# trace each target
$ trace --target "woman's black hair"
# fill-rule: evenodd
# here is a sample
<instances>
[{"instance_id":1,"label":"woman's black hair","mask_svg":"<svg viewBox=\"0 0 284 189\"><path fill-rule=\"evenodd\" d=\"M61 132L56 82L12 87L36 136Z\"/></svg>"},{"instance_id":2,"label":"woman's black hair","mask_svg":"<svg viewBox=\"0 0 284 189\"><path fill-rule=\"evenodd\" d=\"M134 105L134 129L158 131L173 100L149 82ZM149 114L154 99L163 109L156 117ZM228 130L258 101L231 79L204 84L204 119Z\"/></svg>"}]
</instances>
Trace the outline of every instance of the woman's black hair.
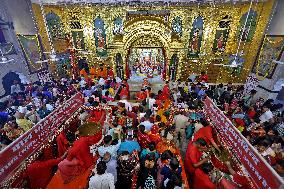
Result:
<instances>
[{"instance_id":1,"label":"woman's black hair","mask_svg":"<svg viewBox=\"0 0 284 189\"><path fill-rule=\"evenodd\" d=\"M100 175L104 174L107 168L106 163L104 161L100 161L97 165L96 169L98 174L99 175Z\"/></svg>"},{"instance_id":2,"label":"woman's black hair","mask_svg":"<svg viewBox=\"0 0 284 189\"><path fill-rule=\"evenodd\" d=\"M148 147L150 151L154 151L156 147L155 142L150 142L148 146Z\"/></svg>"},{"instance_id":3,"label":"woman's black hair","mask_svg":"<svg viewBox=\"0 0 284 189\"><path fill-rule=\"evenodd\" d=\"M182 185L182 179L181 175L174 173L170 178L165 188L166 189L173 189L177 186L181 187Z\"/></svg>"},{"instance_id":4,"label":"woman's black hair","mask_svg":"<svg viewBox=\"0 0 284 189\"><path fill-rule=\"evenodd\" d=\"M170 168L174 171L179 168L179 162L177 158L176 157L172 157L174 158L171 158L170 164Z\"/></svg>"},{"instance_id":5,"label":"woman's black hair","mask_svg":"<svg viewBox=\"0 0 284 189\"><path fill-rule=\"evenodd\" d=\"M169 150L164 151L161 155L161 160L163 161L169 159L171 159L173 157L173 153Z\"/></svg>"},{"instance_id":6,"label":"woman's black hair","mask_svg":"<svg viewBox=\"0 0 284 189\"><path fill-rule=\"evenodd\" d=\"M201 167L202 171L206 174L210 173L213 169L214 168L212 164L210 163L205 163L201 165Z\"/></svg>"},{"instance_id":7,"label":"woman's black hair","mask_svg":"<svg viewBox=\"0 0 284 189\"><path fill-rule=\"evenodd\" d=\"M110 135L106 135L103 140L104 142L104 144L109 144L112 140L112 136Z\"/></svg>"}]
</instances>

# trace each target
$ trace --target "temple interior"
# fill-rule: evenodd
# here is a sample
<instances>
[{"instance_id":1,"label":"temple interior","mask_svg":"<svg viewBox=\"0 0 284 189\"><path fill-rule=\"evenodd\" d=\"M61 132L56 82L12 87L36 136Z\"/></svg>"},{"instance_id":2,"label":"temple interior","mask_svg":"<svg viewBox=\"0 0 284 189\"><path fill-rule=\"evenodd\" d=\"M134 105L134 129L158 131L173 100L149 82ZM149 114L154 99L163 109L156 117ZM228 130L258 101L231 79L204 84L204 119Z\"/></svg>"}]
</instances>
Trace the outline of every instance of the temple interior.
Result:
<instances>
[{"instance_id":1,"label":"temple interior","mask_svg":"<svg viewBox=\"0 0 284 189\"><path fill-rule=\"evenodd\" d=\"M0 188L95 189L279 189L284 187L284 10L284 0L74 0L0 0Z\"/></svg>"}]
</instances>

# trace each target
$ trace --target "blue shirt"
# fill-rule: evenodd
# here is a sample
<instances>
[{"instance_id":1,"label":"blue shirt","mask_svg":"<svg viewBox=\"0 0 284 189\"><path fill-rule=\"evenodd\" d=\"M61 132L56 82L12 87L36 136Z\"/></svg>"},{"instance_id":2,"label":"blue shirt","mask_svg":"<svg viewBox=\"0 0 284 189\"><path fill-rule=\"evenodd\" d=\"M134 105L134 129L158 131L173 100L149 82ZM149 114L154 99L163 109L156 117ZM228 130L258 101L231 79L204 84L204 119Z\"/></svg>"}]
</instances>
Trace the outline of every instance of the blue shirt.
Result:
<instances>
[{"instance_id":1,"label":"blue shirt","mask_svg":"<svg viewBox=\"0 0 284 189\"><path fill-rule=\"evenodd\" d=\"M170 179L172 175L172 171L171 171L170 167L169 167L165 165L162 169L161 171L161 175L163 175L164 176L163 181L167 180L165 179ZM181 167L178 167L177 173L180 175L182 171Z\"/></svg>"},{"instance_id":2,"label":"blue shirt","mask_svg":"<svg viewBox=\"0 0 284 189\"><path fill-rule=\"evenodd\" d=\"M89 97L92 95L92 91L90 90L84 90L83 92L84 96Z\"/></svg>"},{"instance_id":3,"label":"blue shirt","mask_svg":"<svg viewBox=\"0 0 284 189\"><path fill-rule=\"evenodd\" d=\"M147 154L154 153L155 153L155 155L156 161L159 157L159 154L156 152L152 152L147 149L143 149L140 155L140 159L143 160L144 160L147 155Z\"/></svg>"},{"instance_id":4,"label":"blue shirt","mask_svg":"<svg viewBox=\"0 0 284 189\"><path fill-rule=\"evenodd\" d=\"M136 141L131 141L127 140L123 142L122 142L118 150L118 154L119 154L124 151L128 151L130 154L135 150L140 151L141 149L139 143Z\"/></svg>"}]
</instances>

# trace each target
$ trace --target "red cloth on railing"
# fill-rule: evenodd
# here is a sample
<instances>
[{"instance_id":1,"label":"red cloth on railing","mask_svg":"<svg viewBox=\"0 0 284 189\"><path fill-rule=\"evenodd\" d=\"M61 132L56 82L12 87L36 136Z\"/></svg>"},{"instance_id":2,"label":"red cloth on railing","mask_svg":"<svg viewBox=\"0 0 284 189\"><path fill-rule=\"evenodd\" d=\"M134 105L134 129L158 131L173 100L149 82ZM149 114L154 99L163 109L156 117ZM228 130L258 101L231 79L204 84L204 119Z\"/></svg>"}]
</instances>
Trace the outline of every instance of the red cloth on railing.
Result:
<instances>
[{"instance_id":1,"label":"red cloth on railing","mask_svg":"<svg viewBox=\"0 0 284 189\"><path fill-rule=\"evenodd\" d=\"M57 137L56 139L58 152L58 157L60 157L67 151L68 147L68 143L69 143L64 132L61 132Z\"/></svg>"}]
</instances>

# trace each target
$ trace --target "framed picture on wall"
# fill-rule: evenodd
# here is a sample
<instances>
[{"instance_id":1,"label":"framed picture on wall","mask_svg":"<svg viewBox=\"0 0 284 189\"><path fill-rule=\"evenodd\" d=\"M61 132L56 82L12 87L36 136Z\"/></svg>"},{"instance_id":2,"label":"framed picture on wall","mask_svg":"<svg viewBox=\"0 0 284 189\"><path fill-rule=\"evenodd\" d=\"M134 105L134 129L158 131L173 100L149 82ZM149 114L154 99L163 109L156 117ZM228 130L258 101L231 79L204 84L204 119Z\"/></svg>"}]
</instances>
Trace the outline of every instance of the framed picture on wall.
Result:
<instances>
[{"instance_id":1,"label":"framed picture on wall","mask_svg":"<svg viewBox=\"0 0 284 189\"><path fill-rule=\"evenodd\" d=\"M272 61L274 60L278 61L281 57L284 49L284 35L266 35L262 41L262 45L259 51L254 65L252 71L254 73L258 76L262 76L261 77L270 79L273 75L277 66L278 65Z\"/></svg>"},{"instance_id":2,"label":"framed picture on wall","mask_svg":"<svg viewBox=\"0 0 284 189\"><path fill-rule=\"evenodd\" d=\"M42 47L39 36L37 34L35 35L25 35L17 34L17 37L19 41L20 45L26 60L29 71L31 74L39 72L47 69L47 63L36 63L37 61L44 60L45 58L42 49Z\"/></svg>"}]
</instances>

